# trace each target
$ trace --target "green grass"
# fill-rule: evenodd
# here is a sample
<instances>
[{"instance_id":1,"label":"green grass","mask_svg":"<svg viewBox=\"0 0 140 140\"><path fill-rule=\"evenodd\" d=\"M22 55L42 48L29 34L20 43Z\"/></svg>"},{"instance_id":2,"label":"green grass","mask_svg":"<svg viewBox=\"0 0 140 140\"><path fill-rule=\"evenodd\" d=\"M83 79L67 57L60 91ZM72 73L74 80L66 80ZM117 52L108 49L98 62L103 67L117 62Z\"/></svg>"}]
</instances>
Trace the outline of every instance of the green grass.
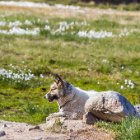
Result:
<instances>
[{"instance_id":1,"label":"green grass","mask_svg":"<svg viewBox=\"0 0 140 140\"><path fill-rule=\"evenodd\" d=\"M108 122L105 122L101 121L96 123L96 126L100 128L103 128L108 131L108 130L114 132L112 133L116 133L116 140L139 140L140 136L140 123L139 119L135 118L129 118L124 120L119 124L112 123Z\"/></svg>"},{"instance_id":2,"label":"green grass","mask_svg":"<svg viewBox=\"0 0 140 140\"><path fill-rule=\"evenodd\" d=\"M40 89L45 86L49 91L49 87L53 80L50 74L52 72L60 74L74 85L86 90L90 90L93 89L98 91L109 90L114 90L123 94L132 104L136 104L140 103L140 82L139 78L140 74L140 32L132 33L130 35L122 37L116 37L100 39L91 39L78 37L76 33L82 30L88 30L86 31L94 30L98 31L103 30L110 31L117 35L125 28L129 30L134 29L140 29L140 24L135 22L131 23L131 21L135 21L135 17L131 16L116 16L112 17L105 15L102 16L97 19L84 19L87 23L87 25L76 25L72 28L66 30L63 34L59 33L54 35L49 31L45 31L44 27L46 24L50 26L52 30L57 30L60 21L66 21L69 23L75 21L79 23L83 22L83 17L73 17L61 18L58 16L49 15L43 16L45 12L41 13L36 12L36 14L29 10L21 11L15 13L15 12L7 8L6 11L0 10L0 21L13 22L18 20L22 22L26 20L32 21L33 25L29 26L25 25L19 26L24 29L28 28L32 29L37 27L41 29L41 33L37 36L27 35L4 35L0 34L0 68L3 68L7 70L13 70L10 65L11 64L20 68L26 73L29 68L36 78L29 81L21 80L19 83L18 80L4 79L0 75L0 119L22 122L27 122L33 124L38 124L44 122L46 117L51 113L56 112L58 108L56 103L50 103L44 99L45 92ZM133 139L133 136L139 137L139 129L138 125L140 122L137 118L130 121L125 121L120 124L107 123L103 122L104 123L99 122L98 126L109 129L113 129L119 139ZM124 82L125 79L131 80L135 85L133 89L127 87ZM121 20L127 21L126 24L120 24ZM4 27L0 27L0 30L10 28L6 26ZM44 74L44 78L40 78L40 74ZM122 84L126 89L121 89ZM44 22L49 19L49 23ZM130 134L129 132L131 127L132 129Z\"/></svg>"}]
</instances>

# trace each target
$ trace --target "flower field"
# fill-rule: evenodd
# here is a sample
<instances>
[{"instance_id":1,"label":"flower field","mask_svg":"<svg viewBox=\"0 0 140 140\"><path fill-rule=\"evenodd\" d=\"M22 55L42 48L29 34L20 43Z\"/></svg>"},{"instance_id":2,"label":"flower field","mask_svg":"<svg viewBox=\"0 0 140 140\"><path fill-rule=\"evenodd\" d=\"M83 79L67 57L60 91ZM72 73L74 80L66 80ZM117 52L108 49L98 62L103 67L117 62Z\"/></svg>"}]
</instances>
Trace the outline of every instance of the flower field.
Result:
<instances>
[{"instance_id":1,"label":"flower field","mask_svg":"<svg viewBox=\"0 0 140 140\"><path fill-rule=\"evenodd\" d=\"M34 124L45 122L45 119L49 114L58 110L57 103L49 103L44 98L45 92L40 89L43 88L47 88L48 90L53 78L50 73L57 73L76 86L86 90L95 90L99 91L110 90L114 90L119 92L125 96L133 105L140 103L140 23L138 22L140 17L140 12L131 12L123 11L95 9L77 6L70 6L59 4L50 5L45 3L21 2L10 2L0 1L0 83L0 119L22 122L26 122ZM123 122L122 125L103 123L96 124L100 127L107 128L109 124L113 128L116 133L128 132L128 130L124 127L127 122ZM138 123L129 123L129 126L138 128L135 126L140 124L140 120L133 120Z\"/></svg>"}]
</instances>

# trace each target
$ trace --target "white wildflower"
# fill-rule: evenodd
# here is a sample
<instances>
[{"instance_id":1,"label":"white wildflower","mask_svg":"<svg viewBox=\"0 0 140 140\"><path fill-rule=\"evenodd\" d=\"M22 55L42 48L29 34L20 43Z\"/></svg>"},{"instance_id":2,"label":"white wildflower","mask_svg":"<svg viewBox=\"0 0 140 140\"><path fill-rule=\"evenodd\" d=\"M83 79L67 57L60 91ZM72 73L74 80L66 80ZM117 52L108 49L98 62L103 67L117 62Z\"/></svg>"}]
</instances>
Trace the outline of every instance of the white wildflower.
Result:
<instances>
[{"instance_id":1,"label":"white wildflower","mask_svg":"<svg viewBox=\"0 0 140 140\"><path fill-rule=\"evenodd\" d=\"M44 75L42 74L39 75L41 76L39 77L44 78Z\"/></svg>"},{"instance_id":2,"label":"white wildflower","mask_svg":"<svg viewBox=\"0 0 140 140\"><path fill-rule=\"evenodd\" d=\"M131 84L130 88L133 89L135 85L133 84L135 83Z\"/></svg>"},{"instance_id":3,"label":"white wildflower","mask_svg":"<svg viewBox=\"0 0 140 140\"><path fill-rule=\"evenodd\" d=\"M10 22L8 26L11 27L17 27L22 25L23 24L19 21L14 21L16 22Z\"/></svg>"},{"instance_id":4,"label":"white wildflower","mask_svg":"<svg viewBox=\"0 0 140 140\"><path fill-rule=\"evenodd\" d=\"M98 84L100 84L99 80L97 83Z\"/></svg>"},{"instance_id":5,"label":"white wildflower","mask_svg":"<svg viewBox=\"0 0 140 140\"><path fill-rule=\"evenodd\" d=\"M118 36L120 37L124 36L128 36L130 32L129 32L127 28L124 28L120 33Z\"/></svg>"},{"instance_id":6,"label":"white wildflower","mask_svg":"<svg viewBox=\"0 0 140 140\"><path fill-rule=\"evenodd\" d=\"M128 80L128 84L131 85L132 83L132 81L130 80Z\"/></svg>"},{"instance_id":7,"label":"white wildflower","mask_svg":"<svg viewBox=\"0 0 140 140\"><path fill-rule=\"evenodd\" d=\"M124 66L121 66L122 71L124 68Z\"/></svg>"},{"instance_id":8,"label":"white wildflower","mask_svg":"<svg viewBox=\"0 0 140 140\"><path fill-rule=\"evenodd\" d=\"M0 34L9 34L8 31L4 30L0 30Z\"/></svg>"},{"instance_id":9,"label":"white wildflower","mask_svg":"<svg viewBox=\"0 0 140 140\"><path fill-rule=\"evenodd\" d=\"M50 26L47 25L46 24L44 29L50 31L51 30Z\"/></svg>"},{"instance_id":10,"label":"white wildflower","mask_svg":"<svg viewBox=\"0 0 140 140\"><path fill-rule=\"evenodd\" d=\"M88 31L90 32L86 31L80 31L76 34L80 37L89 38L91 38L89 39L93 38L100 39L98 38L112 37L113 36L112 32L102 31L97 31L99 32L92 30Z\"/></svg>"},{"instance_id":11,"label":"white wildflower","mask_svg":"<svg viewBox=\"0 0 140 140\"><path fill-rule=\"evenodd\" d=\"M28 20L25 20L24 24L28 25L32 25L32 22Z\"/></svg>"},{"instance_id":12,"label":"white wildflower","mask_svg":"<svg viewBox=\"0 0 140 140\"><path fill-rule=\"evenodd\" d=\"M39 30L40 29L36 28L33 30L26 30L21 28L17 28L13 27L15 28L10 29L9 33L11 34L24 35L37 35L39 31Z\"/></svg>"},{"instance_id":13,"label":"white wildflower","mask_svg":"<svg viewBox=\"0 0 140 140\"><path fill-rule=\"evenodd\" d=\"M129 88L133 89L135 86L135 85L131 80L125 79L124 81L126 86Z\"/></svg>"},{"instance_id":14,"label":"white wildflower","mask_svg":"<svg viewBox=\"0 0 140 140\"><path fill-rule=\"evenodd\" d=\"M130 86L131 85L127 85L128 89Z\"/></svg>"},{"instance_id":15,"label":"white wildflower","mask_svg":"<svg viewBox=\"0 0 140 140\"><path fill-rule=\"evenodd\" d=\"M39 34L40 30L39 28L34 28L33 30L29 30L25 29L27 30L17 27L15 27L11 28L9 31L1 30L0 29L0 34L4 34L11 35L15 34L16 35L35 35Z\"/></svg>"},{"instance_id":16,"label":"white wildflower","mask_svg":"<svg viewBox=\"0 0 140 140\"><path fill-rule=\"evenodd\" d=\"M3 79L8 78L6 79L19 80L23 80L27 81L30 80L35 77L34 74L30 73L25 74L27 73L25 73L21 70L17 71L17 73L12 71L13 70L0 69L0 76L3 76Z\"/></svg>"},{"instance_id":17,"label":"white wildflower","mask_svg":"<svg viewBox=\"0 0 140 140\"><path fill-rule=\"evenodd\" d=\"M6 26L6 22L2 21L0 21L0 26Z\"/></svg>"},{"instance_id":18,"label":"white wildflower","mask_svg":"<svg viewBox=\"0 0 140 140\"><path fill-rule=\"evenodd\" d=\"M106 59L104 59L103 58L102 63L107 64L110 62Z\"/></svg>"},{"instance_id":19,"label":"white wildflower","mask_svg":"<svg viewBox=\"0 0 140 140\"><path fill-rule=\"evenodd\" d=\"M48 25L49 21L47 18L45 21Z\"/></svg>"},{"instance_id":20,"label":"white wildflower","mask_svg":"<svg viewBox=\"0 0 140 140\"><path fill-rule=\"evenodd\" d=\"M125 86L121 85L121 89L124 89L124 87Z\"/></svg>"},{"instance_id":21,"label":"white wildflower","mask_svg":"<svg viewBox=\"0 0 140 140\"><path fill-rule=\"evenodd\" d=\"M125 84L128 84L128 80L126 79L124 80Z\"/></svg>"}]
</instances>

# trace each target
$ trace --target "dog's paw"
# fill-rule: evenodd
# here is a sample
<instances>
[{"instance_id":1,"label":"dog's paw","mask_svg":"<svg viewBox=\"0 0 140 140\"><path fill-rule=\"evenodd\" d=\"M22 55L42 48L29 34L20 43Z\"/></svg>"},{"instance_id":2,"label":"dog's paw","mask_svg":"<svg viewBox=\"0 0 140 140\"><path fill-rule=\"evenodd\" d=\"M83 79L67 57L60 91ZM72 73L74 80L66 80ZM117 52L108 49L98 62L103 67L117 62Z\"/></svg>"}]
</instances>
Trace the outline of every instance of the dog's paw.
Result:
<instances>
[{"instance_id":1,"label":"dog's paw","mask_svg":"<svg viewBox=\"0 0 140 140\"><path fill-rule=\"evenodd\" d=\"M46 118L46 121L49 121L54 118L59 117L65 117L66 116L64 112L59 112L51 114Z\"/></svg>"},{"instance_id":2,"label":"dog's paw","mask_svg":"<svg viewBox=\"0 0 140 140\"><path fill-rule=\"evenodd\" d=\"M46 119L46 121L50 121L52 119L56 117L59 117L59 113L52 113L54 114L50 114Z\"/></svg>"}]
</instances>

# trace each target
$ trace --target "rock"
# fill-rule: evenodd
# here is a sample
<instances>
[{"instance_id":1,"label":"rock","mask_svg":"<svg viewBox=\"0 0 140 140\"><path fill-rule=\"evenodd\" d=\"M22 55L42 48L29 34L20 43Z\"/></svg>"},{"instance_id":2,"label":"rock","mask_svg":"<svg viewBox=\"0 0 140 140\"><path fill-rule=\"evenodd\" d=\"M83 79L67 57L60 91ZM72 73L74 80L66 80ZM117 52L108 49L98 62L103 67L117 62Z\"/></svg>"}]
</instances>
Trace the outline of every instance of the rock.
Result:
<instances>
[{"instance_id":1,"label":"rock","mask_svg":"<svg viewBox=\"0 0 140 140\"><path fill-rule=\"evenodd\" d=\"M35 130L41 130L40 127L41 126L36 126L28 129L30 130L28 131Z\"/></svg>"},{"instance_id":2,"label":"rock","mask_svg":"<svg viewBox=\"0 0 140 140\"><path fill-rule=\"evenodd\" d=\"M136 111L136 117L140 118L140 104L135 105L134 107Z\"/></svg>"},{"instance_id":3,"label":"rock","mask_svg":"<svg viewBox=\"0 0 140 140\"><path fill-rule=\"evenodd\" d=\"M56 118L52 118L48 121L46 121L46 129L51 131L54 132L60 132L62 128L62 126L64 122L65 118L63 117L54 117Z\"/></svg>"},{"instance_id":4,"label":"rock","mask_svg":"<svg viewBox=\"0 0 140 140\"><path fill-rule=\"evenodd\" d=\"M6 123L5 125L4 123L4 127L7 127Z\"/></svg>"},{"instance_id":5,"label":"rock","mask_svg":"<svg viewBox=\"0 0 140 140\"><path fill-rule=\"evenodd\" d=\"M99 120L95 117L94 116L92 113L89 112L84 115L83 116L83 122L87 124L92 124L96 122L97 121Z\"/></svg>"},{"instance_id":6,"label":"rock","mask_svg":"<svg viewBox=\"0 0 140 140\"><path fill-rule=\"evenodd\" d=\"M6 135L5 131L1 130L0 133L0 137L1 137Z\"/></svg>"},{"instance_id":7,"label":"rock","mask_svg":"<svg viewBox=\"0 0 140 140\"><path fill-rule=\"evenodd\" d=\"M37 138L33 138L30 140L42 140L42 137L35 137Z\"/></svg>"},{"instance_id":8,"label":"rock","mask_svg":"<svg viewBox=\"0 0 140 140\"><path fill-rule=\"evenodd\" d=\"M73 129L71 129L70 128L69 133L73 132Z\"/></svg>"},{"instance_id":9,"label":"rock","mask_svg":"<svg viewBox=\"0 0 140 140\"><path fill-rule=\"evenodd\" d=\"M100 119L103 120L115 122L119 122L124 118L128 116L135 116L136 112L134 107L133 106L125 97L118 93L113 91L104 91L106 92L101 92L97 93L97 95L92 97L88 99L85 105L85 111L87 112L91 112L95 117Z\"/></svg>"}]
</instances>

